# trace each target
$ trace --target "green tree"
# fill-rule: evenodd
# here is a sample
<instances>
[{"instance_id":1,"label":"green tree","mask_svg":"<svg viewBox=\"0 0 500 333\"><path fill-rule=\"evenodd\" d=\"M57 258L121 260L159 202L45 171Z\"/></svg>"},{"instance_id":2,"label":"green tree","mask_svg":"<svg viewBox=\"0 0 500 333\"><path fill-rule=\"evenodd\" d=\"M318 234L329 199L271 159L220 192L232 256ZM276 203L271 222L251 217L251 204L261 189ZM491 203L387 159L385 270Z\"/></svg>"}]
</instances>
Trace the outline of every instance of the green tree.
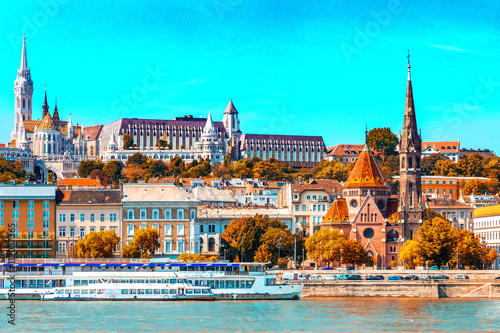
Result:
<instances>
[{"instance_id":1,"label":"green tree","mask_svg":"<svg viewBox=\"0 0 500 333\"><path fill-rule=\"evenodd\" d=\"M168 164L168 172L170 176L177 177L179 176L186 170L186 166L183 160L178 156L177 156L173 158L172 158Z\"/></svg>"},{"instance_id":2,"label":"green tree","mask_svg":"<svg viewBox=\"0 0 500 333\"><path fill-rule=\"evenodd\" d=\"M399 256L399 261L404 262L404 268L413 269L418 266L423 264L423 259L421 255L421 251L419 242L415 240L407 240L401 248Z\"/></svg>"},{"instance_id":3,"label":"green tree","mask_svg":"<svg viewBox=\"0 0 500 333\"><path fill-rule=\"evenodd\" d=\"M419 233L418 237L422 256L428 260L432 261L434 265L441 267L450 261L455 252L457 241L456 232L448 220L440 217L435 217L431 220L426 220L419 229Z\"/></svg>"},{"instance_id":4,"label":"green tree","mask_svg":"<svg viewBox=\"0 0 500 333\"><path fill-rule=\"evenodd\" d=\"M77 250L77 257L82 258L113 258L113 252L119 243L120 239L116 234L114 230L109 230L107 231L92 232L86 235L83 239L79 239L76 244Z\"/></svg>"},{"instance_id":5,"label":"green tree","mask_svg":"<svg viewBox=\"0 0 500 333\"><path fill-rule=\"evenodd\" d=\"M421 161L421 170L423 175L430 175L434 174L433 171L435 170L435 166L438 161L445 160L450 160L443 154L439 153L437 154L433 154L429 156L424 157Z\"/></svg>"},{"instance_id":6,"label":"green tree","mask_svg":"<svg viewBox=\"0 0 500 333\"><path fill-rule=\"evenodd\" d=\"M329 267L331 262L340 262L342 256L342 252L346 244L346 241L343 234L338 229L321 229L306 240L305 245L309 257L317 261L325 261Z\"/></svg>"},{"instance_id":7,"label":"green tree","mask_svg":"<svg viewBox=\"0 0 500 333\"><path fill-rule=\"evenodd\" d=\"M104 163L100 160L85 160L81 161L78 167L78 172L81 178L87 178L90 173L91 172L96 169L103 170L104 166Z\"/></svg>"},{"instance_id":8,"label":"green tree","mask_svg":"<svg viewBox=\"0 0 500 333\"><path fill-rule=\"evenodd\" d=\"M320 178L324 178L333 179L342 182L346 181L351 171L351 170L348 166L344 166L343 162L332 161L328 161L324 160L319 163L316 169L315 177Z\"/></svg>"},{"instance_id":9,"label":"green tree","mask_svg":"<svg viewBox=\"0 0 500 333\"><path fill-rule=\"evenodd\" d=\"M167 141L163 140L160 139L157 143L156 146L158 148L167 149L171 149L171 146Z\"/></svg>"},{"instance_id":10,"label":"green tree","mask_svg":"<svg viewBox=\"0 0 500 333\"><path fill-rule=\"evenodd\" d=\"M355 240L349 239L345 244L343 248L342 255L342 261L347 264L356 265L360 265L367 264L369 259L367 251L363 247L360 243Z\"/></svg>"},{"instance_id":11,"label":"green tree","mask_svg":"<svg viewBox=\"0 0 500 333\"><path fill-rule=\"evenodd\" d=\"M393 154L398 143L398 139L396 135L391 131L389 127L383 128L375 128L369 131L367 141L369 147L383 153L384 159L387 155L391 155Z\"/></svg>"},{"instance_id":12,"label":"green tree","mask_svg":"<svg viewBox=\"0 0 500 333\"><path fill-rule=\"evenodd\" d=\"M107 177L115 182L118 182L121 178L121 172L123 168L122 163L119 161L113 160L108 162L104 165L103 170Z\"/></svg>"},{"instance_id":13,"label":"green tree","mask_svg":"<svg viewBox=\"0 0 500 333\"><path fill-rule=\"evenodd\" d=\"M165 176L168 170L167 166L164 162L160 160L148 159L147 162L148 167L147 168L147 172L150 177L156 177L160 178Z\"/></svg>"},{"instance_id":14,"label":"green tree","mask_svg":"<svg viewBox=\"0 0 500 333\"><path fill-rule=\"evenodd\" d=\"M483 157L478 153L474 154L470 154L465 156L465 158L461 158L456 164L458 174L462 176L469 177L479 177L484 176Z\"/></svg>"},{"instance_id":15,"label":"green tree","mask_svg":"<svg viewBox=\"0 0 500 333\"><path fill-rule=\"evenodd\" d=\"M128 134L124 134L123 137L123 148L124 150L128 150L132 147L134 146L134 141L132 136Z\"/></svg>"},{"instance_id":16,"label":"green tree","mask_svg":"<svg viewBox=\"0 0 500 333\"><path fill-rule=\"evenodd\" d=\"M127 159L126 164L127 167L131 165L136 165L142 168L142 169L146 169L147 168L147 164L146 164L148 160L146 156L138 152L132 155Z\"/></svg>"},{"instance_id":17,"label":"green tree","mask_svg":"<svg viewBox=\"0 0 500 333\"><path fill-rule=\"evenodd\" d=\"M125 258L152 258L156 250L160 248L159 235L158 230L154 228L143 228L136 231L132 240L128 245L123 246L122 251L122 256Z\"/></svg>"}]
</instances>

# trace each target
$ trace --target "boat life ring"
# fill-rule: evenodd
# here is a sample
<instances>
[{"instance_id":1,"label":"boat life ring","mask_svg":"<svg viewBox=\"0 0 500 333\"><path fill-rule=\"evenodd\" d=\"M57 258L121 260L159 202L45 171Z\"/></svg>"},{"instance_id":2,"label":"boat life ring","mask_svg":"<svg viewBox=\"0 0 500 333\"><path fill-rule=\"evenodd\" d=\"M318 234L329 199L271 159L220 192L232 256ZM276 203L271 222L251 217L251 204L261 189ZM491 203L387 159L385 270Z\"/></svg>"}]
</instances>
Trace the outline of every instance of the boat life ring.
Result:
<instances>
[{"instance_id":1,"label":"boat life ring","mask_svg":"<svg viewBox=\"0 0 500 333\"><path fill-rule=\"evenodd\" d=\"M37 275L41 275L41 272L37 272Z\"/></svg>"}]
</instances>

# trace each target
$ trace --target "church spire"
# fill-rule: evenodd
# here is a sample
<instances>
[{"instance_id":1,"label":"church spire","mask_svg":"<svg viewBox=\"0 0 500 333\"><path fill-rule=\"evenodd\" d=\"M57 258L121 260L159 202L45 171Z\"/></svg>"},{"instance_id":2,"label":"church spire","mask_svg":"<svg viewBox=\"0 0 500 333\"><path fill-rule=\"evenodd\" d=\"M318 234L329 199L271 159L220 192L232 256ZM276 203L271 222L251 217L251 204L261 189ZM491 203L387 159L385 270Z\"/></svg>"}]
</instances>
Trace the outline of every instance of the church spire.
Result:
<instances>
[{"instance_id":1,"label":"church spire","mask_svg":"<svg viewBox=\"0 0 500 333\"><path fill-rule=\"evenodd\" d=\"M45 85L45 93L44 104L42 108L43 110L43 116L44 118L47 113L51 113L49 111L49 108L47 100L47 90Z\"/></svg>"},{"instance_id":2,"label":"church spire","mask_svg":"<svg viewBox=\"0 0 500 333\"><path fill-rule=\"evenodd\" d=\"M54 121L60 121L60 118L58 113L57 102L57 96L55 99L55 107L52 118L53 118Z\"/></svg>"},{"instance_id":3,"label":"church spire","mask_svg":"<svg viewBox=\"0 0 500 333\"><path fill-rule=\"evenodd\" d=\"M26 39L25 35L23 35L23 39L22 54L20 68L21 72L22 70L23 72L28 70L27 62L26 47Z\"/></svg>"},{"instance_id":4,"label":"church spire","mask_svg":"<svg viewBox=\"0 0 500 333\"><path fill-rule=\"evenodd\" d=\"M211 113L209 110L209 112L205 126L203 132L208 134L211 133L215 133L215 127L213 122L212 120Z\"/></svg>"}]
</instances>

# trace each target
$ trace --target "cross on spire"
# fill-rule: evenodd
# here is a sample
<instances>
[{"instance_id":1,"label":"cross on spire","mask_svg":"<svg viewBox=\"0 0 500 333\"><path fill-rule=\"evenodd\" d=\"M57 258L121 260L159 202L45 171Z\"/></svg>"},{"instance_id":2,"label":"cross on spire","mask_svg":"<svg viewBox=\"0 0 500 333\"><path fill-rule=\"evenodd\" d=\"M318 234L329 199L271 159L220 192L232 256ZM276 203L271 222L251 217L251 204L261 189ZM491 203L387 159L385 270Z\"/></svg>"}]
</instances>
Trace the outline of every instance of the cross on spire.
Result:
<instances>
[{"instance_id":1,"label":"cross on spire","mask_svg":"<svg viewBox=\"0 0 500 333\"><path fill-rule=\"evenodd\" d=\"M407 57L408 59L408 63L407 67L408 69L408 81L411 81L410 72L410 67L411 69L410 62L410 53L408 48L408 53Z\"/></svg>"}]
</instances>

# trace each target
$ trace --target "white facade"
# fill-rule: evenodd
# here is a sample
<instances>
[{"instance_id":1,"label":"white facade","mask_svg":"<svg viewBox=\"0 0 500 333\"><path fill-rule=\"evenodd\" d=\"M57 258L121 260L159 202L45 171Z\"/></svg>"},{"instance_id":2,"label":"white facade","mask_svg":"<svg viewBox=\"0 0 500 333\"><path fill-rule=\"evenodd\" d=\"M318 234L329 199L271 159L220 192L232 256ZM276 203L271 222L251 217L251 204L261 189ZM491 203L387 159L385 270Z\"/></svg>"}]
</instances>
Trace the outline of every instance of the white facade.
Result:
<instances>
[{"instance_id":1,"label":"white facade","mask_svg":"<svg viewBox=\"0 0 500 333\"><path fill-rule=\"evenodd\" d=\"M492 206L479 208L474 211L474 233L482 238L486 243L487 247L491 248L496 249L497 253L497 259L495 263L495 269L500 269L500 205L495 205L497 206Z\"/></svg>"}]
</instances>

